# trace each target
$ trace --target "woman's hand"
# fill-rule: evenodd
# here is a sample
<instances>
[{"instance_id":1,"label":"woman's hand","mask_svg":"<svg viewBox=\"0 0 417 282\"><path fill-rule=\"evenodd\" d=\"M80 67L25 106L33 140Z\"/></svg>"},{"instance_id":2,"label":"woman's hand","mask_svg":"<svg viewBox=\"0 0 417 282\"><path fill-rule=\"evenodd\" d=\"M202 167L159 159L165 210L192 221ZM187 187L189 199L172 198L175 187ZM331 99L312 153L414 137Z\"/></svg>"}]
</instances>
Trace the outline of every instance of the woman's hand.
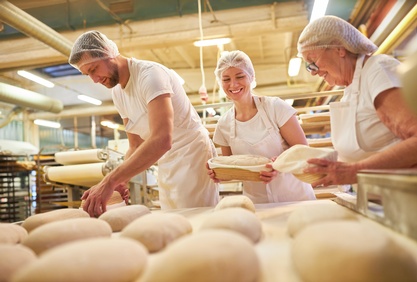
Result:
<instances>
[{"instance_id":1,"label":"woman's hand","mask_svg":"<svg viewBox=\"0 0 417 282\"><path fill-rule=\"evenodd\" d=\"M269 163L265 165L268 168L273 170L271 171L261 171L260 174L260 179L266 184L271 182L278 174L278 172L277 171L273 169L272 164L273 163Z\"/></svg>"},{"instance_id":2,"label":"woman's hand","mask_svg":"<svg viewBox=\"0 0 417 282\"><path fill-rule=\"evenodd\" d=\"M219 183L220 181L220 180L216 178L215 172L211 169L210 168L207 162L206 164L206 169L207 167L209 177L216 183Z\"/></svg>"},{"instance_id":3,"label":"woman's hand","mask_svg":"<svg viewBox=\"0 0 417 282\"><path fill-rule=\"evenodd\" d=\"M357 183L357 173L358 169L355 163L336 162L323 159L309 159L307 162L312 165L302 171L305 173L321 174L325 176L311 184L313 187L324 186L336 185L351 184Z\"/></svg>"}]
</instances>

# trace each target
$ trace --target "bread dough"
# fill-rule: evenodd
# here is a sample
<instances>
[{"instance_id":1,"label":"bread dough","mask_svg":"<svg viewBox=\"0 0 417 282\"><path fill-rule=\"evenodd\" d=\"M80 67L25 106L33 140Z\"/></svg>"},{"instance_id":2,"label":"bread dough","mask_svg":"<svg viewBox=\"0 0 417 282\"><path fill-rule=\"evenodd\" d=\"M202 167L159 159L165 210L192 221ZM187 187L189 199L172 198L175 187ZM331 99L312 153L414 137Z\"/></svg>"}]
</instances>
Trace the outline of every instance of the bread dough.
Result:
<instances>
[{"instance_id":1,"label":"bread dough","mask_svg":"<svg viewBox=\"0 0 417 282\"><path fill-rule=\"evenodd\" d=\"M200 230L211 229L225 229L233 231L240 233L250 239L253 243L257 243L261 239L262 233L262 225L260 221L253 212L243 208L236 207L234 208L229 208L216 211L206 217L200 227Z\"/></svg>"},{"instance_id":2,"label":"bread dough","mask_svg":"<svg viewBox=\"0 0 417 282\"><path fill-rule=\"evenodd\" d=\"M164 248L173 241L182 236L192 232L192 226L188 219L182 215L173 213L162 213L156 214L147 214L135 220L123 229L119 236L130 238L139 241L147 248L149 252L157 252Z\"/></svg>"},{"instance_id":3,"label":"bread dough","mask_svg":"<svg viewBox=\"0 0 417 282\"><path fill-rule=\"evenodd\" d=\"M0 281L10 281L13 274L26 265L37 259L36 254L30 249L24 246L16 244L14 245L4 244L0 244Z\"/></svg>"},{"instance_id":4,"label":"bread dough","mask_svg":"<svg viewBox=\"0 0 417 282\"><path fill-rule=\"evenodd\" d=\"M288 218L287 224L289 236L293 237L304 228L309 225L331 220L356 220L358 215L354 212L346 208L333 203L328 203L326 204L321 204L305 206L300 207L293 211Z\"/></svg>"},{"instance_id":5,"label":"bread dough","mask_svg":"<svg viewBox=\"0 0 417 282\"><path fill-rule=\"evenodd\" d=\"M416 281L417 273L417 266L413 257L382 230L358 221L329 221L312 225L305 228L295 237L292 248L292 256L295 267L303 280L307 282L327 282L376 281L380 282L405 281Z\"/></svg>"},{"instance_id":6,"label":"bread dough","mask_svg":"<svg viewBox=\"0 0 417 282\"><path fill-rule=\"evenodd\" d=\"M50 222L57 221L61 221L66 219L77 218L83 218L90 217L88 213L81 209L75 208L63 208L33 215L27 218L23 221L22 225L29 233L37 227Z\"/></svg>"},{"instance_id":7,"label":"bread dough","mask_svg":"<svg viewBox=\"0 0 417 282\"><path fill-rule=\"evenodd\" d=\"M260 271L260 263L253 245L247 238L238 233L226 230L206 230L196 233L184 236L175 241L164 250L158 254L146 270L144 274L137 282L159 282L163 281L178 282L192 281L195 282L211 282L215 281L230 282L248 282L259 281Z\"/></svg>"},{"instance_id":8,"label":"bread dough","mask_svg":"<svg viewBox=\"0 0 417 282\"><path fill-rule=\"evenodd\" d=\"M111 227L113 232L119 232L129 224L136 219L142 216L150 213L150 209L143 205L130 205L128 206L120 207L115 209L107 210L106 212L99 216L99 219L107 222Z\"/></svg>"},{"instance_id":9,"label":"bread dough","mask_svg":"<svg viewBox=\"0 0 417 282\"><path fill-rule=\"evenodd\" d=\"M38 255L47 250L67 242L94 237L110 237L112 233L111 227L104 221L94 218L76 218L72 219L68 219L63 221L50 222L39 227L32 231L22 243L24 245L30 248Z\"/></svg>"},{"instance_id":10,"label":"bread dough","mask_svg":"<svg viewBox=\"0 0 417 282\"><path fill-rule=\"evenodd\" d=\"M219 156L212 159L211 162L214 164L235 165L238 166L254 166L266 164L272 162L269 158L257 155L232 155L230 156Z\"/></svg>"},{"instance_id":11,"label":"bread dough","mask_svg":"<svg viewBox=\"0 0 417 282\"><path fill-rule=\"evenodd\" d=\"M92 238L72 242L58 246L42 254L39 259L31 263L18 271L14 277L13 282L46 282L69 281L110 282L117 282L134 281L142 272L148 260L148 254L145 247L141 244L133 240L126 238Z\"/></svg>"},{"instance_id":12,"label":"bread dough","mask_svg":"<svg viewBox=\"0 0 417 282\"><path fill-rule=\"evenodd\" d=\"M10 223L0 223L0 243L12 244L16 244L20 243L28 236L28 232L22 226Z\"/></svg>"},{"instance_id":13,"label":"bread dough","mask_svg":"<svg viewBox=\"0 0 417 282\"><path fill-rule=\"evenodd\" d=\"M254 212L256 211L255 206L251 199L248 197L244 195L235 195L233 196L226 196L220 200L218 204L215 206L215 210L217 210L234 207L239 207L244 208L250 211Z\"/></svg>"}]
</instances>

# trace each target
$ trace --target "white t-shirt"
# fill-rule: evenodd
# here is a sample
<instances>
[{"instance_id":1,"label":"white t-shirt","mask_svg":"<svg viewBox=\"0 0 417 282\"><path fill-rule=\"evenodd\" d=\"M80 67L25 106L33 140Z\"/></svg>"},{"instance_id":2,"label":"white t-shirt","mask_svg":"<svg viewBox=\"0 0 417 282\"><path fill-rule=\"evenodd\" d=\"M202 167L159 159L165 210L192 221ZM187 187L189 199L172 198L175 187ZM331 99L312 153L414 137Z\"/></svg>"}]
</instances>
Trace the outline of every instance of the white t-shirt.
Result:
<instances>
[{"instance_id":1,"label":"white t-shirt","mask_svg":"<svg viewBox=\"0 0 417 282\"><path fill-rule=\"evenodd\" d=\"M236 121L236 136L244 140L249 143L254 144L258 143L261 140L268 134L266 127L261 118L259 112L254 117L248 121L242 122L235 120L232 109L230 109L219 119L213 138L213 142L221 146L230 146L230 130L231 122ZM280 98L276 97L263 97L264 101L263 105L268 117L278 130L281 127L296 113L296 110ZM288 145L282 137L282 145L284 150L288 149Z\"/></svg>"},{"instance_id":2,"label":"white t-shirt","mask_svg":"<svg viewBox=\"0 0 417 282\"><path fill-rule=\"evenodd\" d=\"M381 121L377 115L374 103L377 96L382 92L390 88L401 87L401 83L397 73L397 68L400 64L399 61L385 54L372 56L368 59L363 67L360 79L360 91L358 103L356 124L357 132L357 139L361 148L366 151L377 151L394 142L397 138ZM345 101L349 100L349 95L345 95L341 101ZM345 93L349 90L352 85L346 87Z\"/></svg>"}]
</instances>

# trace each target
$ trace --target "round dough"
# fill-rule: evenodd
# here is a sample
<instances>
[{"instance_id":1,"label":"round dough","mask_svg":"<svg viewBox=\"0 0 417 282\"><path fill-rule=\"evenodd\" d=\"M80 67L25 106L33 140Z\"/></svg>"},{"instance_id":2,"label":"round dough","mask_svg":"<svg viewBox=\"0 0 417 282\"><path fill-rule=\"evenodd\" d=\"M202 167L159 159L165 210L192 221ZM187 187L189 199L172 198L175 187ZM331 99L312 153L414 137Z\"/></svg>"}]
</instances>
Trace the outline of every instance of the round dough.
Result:
<instances>
[{"instance_id":1,"label":"round dough","mask_svg":"<svg viewBox=\"0 0 417 282\"><path fill-rule=\"evenodd\" d=\"M260 221L253 212L249 211L246 209L238 207L234 207L236 208L231 208L215 211L211 214L205 219L200 227L200 230L209 229L226 229L240 233L250 239L253 243L257 243L260 239L262 235L262 225Z\"/></svg>"},{"instance_id":2,"label":"round dough","mask_svg":"<svg viewBox=\"0 0 417 282\"><path fill-rule=\"evenodd\" d=\"M10 281L13 274L26 265L37 259L36 254L30 249L22 245L18 245L0 244L0 281Z\"/></svg>"},{"instance_id":3,"label":"round dough","mask_svg":"<svg viewBox=\"0 0 417 282\"><path fill-rule=\"evenodd\" d=\"M10 223L0 223L0 243L15 244L21 243L28 235L28 232L22 226Z\"/></svg>"},{"instance_id":4,"label":"round dough","mask_svg":"<svg viewBox=\"0 0 417 282\"><path fill-rule=\"evenodd\" d=\"M155 258L146 270L144 274L137 282L159 282L163 281L178 282L190 281L197 282L211 282L215 281L230 282L249 282L258 281L260 270L260 264L253 244L245 237L238 233L226 230L206 230L197 233L184 236L173 242Z\"/></svg>"},{"instance_id":5,"label":"round dough","mask_svg":"<svg viewBox=\"0 0 417 282\"><path fill-rule=\"evenodd\" d=\"M113 232L119 232L129 224L136 219L142 216L150 213L150 209L143 205L131 205L108 210L106 212L99 216L99 219L107 222L111 227Z\"/></svg>"},{"instance_id":6,"label":"round dough","mask_svg":"<svg viewBox=\"0 0 417 282\"><path fill-rule=\"evenodd\" d=\"M217 210L234 207L239 207L244 208L250 211L255 212L256 210L255 206L251 199L248 197L244 195L235 195L233 196L227 196L221 199L217 205L215 206L215 210Z\"/></svg>"},{"instance_id":7,"label":"round dough","mask_svg":"<svg viewBox=\"0 0 417 282\"><path fill-rule=\"evenodd\" d=\"M39 259L31 263L17 272L12 282L46 282L69 281L108 282L117 282L134 281L142 272L147 262L148 254L145 247L136 241L126 238L92 238L88 239L72 242L58 246L42 254Z\"/></svg>"},{"instance_id":8,"label":"round dough","mask_svg":"<svg viewBox=\"0 0 417 282\"><path fill-rule=\"evenodd\" d=\"M142 243L147 248L149 252L157 252L173 241L182 236L192 232L192 225L183 215L172 213L161 213L159 214L148 214L136 219L123 229L119 236L124 237L129 237Z\"/></svg>"},{"instance_id":9,"label":"round dough","mask_svg":"<svg viewBox=\"0 0 417 282\"><path fill-rule=\"evenodd\" d=\"M291 213L289 217L287 226L289 235L293 237L304 228L309 225L331 220L357 220L357 216L356 213L344 207L331 203L326 204L321 204L305 206L298 208Z\"/></svg>"},{"instance_id":10,"label":"round dough","mask_svg":"<svg viewBox=\"0 0 417 282\"><path fill-rule=\"evenodd\" d=\"M62 221L50 222L39 227L32 231L22 243L24 245L33 250L36 254L40 254L45 251L67 242L83 239L94 237L111 237L112 231L109 224L96 218L75 218L73 219L69 219Z\"/></svg>"},{"instance_id":11,"label":"round dough","mask_svg":"<svg viewBox=\"0 0 417 282\"><path fill-rule=\"evenodd\" d=\"M75 208L62 208L64 209L59 209L33 215L27 218L23 221L22 225L29 233L37 227L50 222L56 221L60 221L73 218L88 218L90 217L88 213L81 209Z\"/></svg>"},{"instance_id":12,"label":"round dough","mask_svg":"<svg viewBox=\"0 0 417 282\"><path fill-rule=\"evenodd\" d=\"M417 273L417 266L413 257L391 239L387 234L371 225L367 225L358 221L329 221L308 226L296 236L293 243L292 256L295 267L304 281L309 282L327 282L376 281L381 282L404 281L416 281Z\"/></svg>"}]
</instances>

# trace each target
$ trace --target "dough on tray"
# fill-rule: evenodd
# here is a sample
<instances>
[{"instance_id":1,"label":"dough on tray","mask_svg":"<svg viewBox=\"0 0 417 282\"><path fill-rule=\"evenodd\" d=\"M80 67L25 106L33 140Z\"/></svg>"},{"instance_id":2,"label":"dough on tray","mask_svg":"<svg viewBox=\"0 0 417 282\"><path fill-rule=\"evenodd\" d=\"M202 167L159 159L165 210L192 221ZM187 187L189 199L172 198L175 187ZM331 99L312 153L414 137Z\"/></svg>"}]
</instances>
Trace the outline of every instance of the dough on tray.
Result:
<instances>
[{"instance_id":1,"label":"dough on tray","mask_svg":"<svg viewBox=\"0 0 417 282\"><path fill-rule=\"evenodd\" d=\"M226 196L220 200L216 206L215 206L214 210L218 210L228 208L239 207L244 208L250 211L254 212L256 211L255 206L251 199L248 197L244 195L233 195L231 196Z\"/></svg>"},{"instance_id":2,"label":"dough on tray","mask_svg":"<svg viewBox=\"0 0 417 282\"><path fill-rule=\"evenodd\" d=\"M416 281L417 273L417 265L413 257L391 237L384 230L363 222L347 220L349 221L331 221L315 224L307 227L297 234L292 245L292 257L295 268L305 282L328 282L375 281L382 282L403 281Z\"/></svg>"}]
</instances>

